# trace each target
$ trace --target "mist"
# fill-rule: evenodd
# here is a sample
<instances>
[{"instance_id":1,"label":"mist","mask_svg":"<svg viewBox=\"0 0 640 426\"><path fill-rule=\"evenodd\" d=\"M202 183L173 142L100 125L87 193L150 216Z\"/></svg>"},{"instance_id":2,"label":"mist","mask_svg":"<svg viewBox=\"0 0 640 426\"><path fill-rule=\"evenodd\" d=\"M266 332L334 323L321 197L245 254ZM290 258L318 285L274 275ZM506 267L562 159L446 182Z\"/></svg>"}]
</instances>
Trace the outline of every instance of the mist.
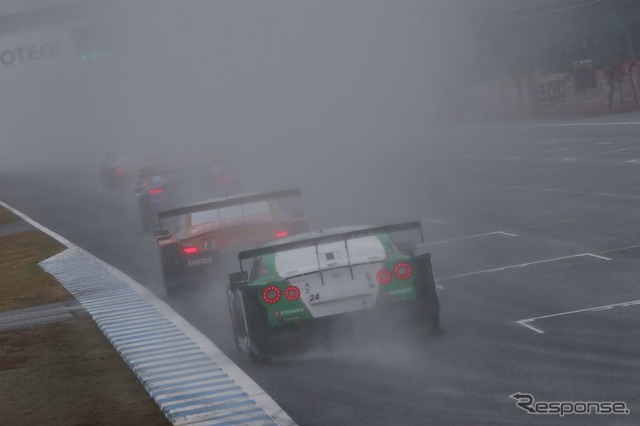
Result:
<instances>
[{"instance_id":1,"label":"mist","mask_svg":"<svg viewBox=\"0 0 640 426\"><path fill-rule=\"evenodd\" d=\"M438 120L447 94L442 92L452 68L451 51L460 32L451 20L454 9L441 2L404 1L391 3L383 1L327 2L179 2L142 1L133 3L114 3L106 19L117 55L103 63L73 65L35 76L17 76L2 86L3 167L25 167L86 160L112 150L173 151L231 155L251 169L287 170L310 160L325 171L341 158L348 157L356 166L360 160L396 150L408 143L426 139L428 129Z\"/></svg>"}]
</instances>

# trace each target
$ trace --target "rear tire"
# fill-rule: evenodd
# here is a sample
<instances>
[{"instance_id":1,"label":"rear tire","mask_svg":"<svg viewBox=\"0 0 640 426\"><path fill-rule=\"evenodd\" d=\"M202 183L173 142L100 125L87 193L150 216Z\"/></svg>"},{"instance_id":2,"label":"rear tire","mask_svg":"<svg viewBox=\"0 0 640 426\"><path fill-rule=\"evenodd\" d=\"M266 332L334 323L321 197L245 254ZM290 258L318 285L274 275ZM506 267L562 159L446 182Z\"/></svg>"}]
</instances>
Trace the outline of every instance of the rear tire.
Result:
<instances>
[{"instance_id":1,"label":"rear tire","mask_svg":"<svg viewBox=\"0 0 640 426\"><path fill-rule=\"evenodd\" d=\"M229 289L227 289L227 294L228 306L231 319L232 331L236 350L240 351L241 349L240 340L241 342L241 333L239 327L239 320L237 311L235 307L235 294Z\"/></svg>"},{"instance_id":2,"label":"rear tire","mask_svg":"<svg viewBox=\"0 0 640 426\"><path fill-rule=\"evenodd\" d=\"M265 346L264 326L258 326L262 323L258 317L257 307L258 303L256 299L255 304L250 297L245 298L244 294L240 293L240 303L241 313L240 317L241 321L242 336L247 354L252 361L267 361L269 358Z\"/></svg>"},{"instance_id":3,"label":"rear tire","mask_svg":"<svg viewBox=\"0 0 640 426\"><path fill-rule=\"evenodd\" d=\"M149 233L153 231L154 227L153 223L153 219L150 214L146 213L143 213L141 219L142 228L145 233Z\"/></svg>"},{"instance_id":4,"label":"rear tire","mask_svg":"<svg viewBox=\"0 0 640 426\"><path fill-rule=\"evenodd\" d=\"M177 274L167 271L164 264L162 266L163 277L163 281L165 293L168 297L172 297L176 295L178 288L182 281Z\"/></svg>"}]
</instances>

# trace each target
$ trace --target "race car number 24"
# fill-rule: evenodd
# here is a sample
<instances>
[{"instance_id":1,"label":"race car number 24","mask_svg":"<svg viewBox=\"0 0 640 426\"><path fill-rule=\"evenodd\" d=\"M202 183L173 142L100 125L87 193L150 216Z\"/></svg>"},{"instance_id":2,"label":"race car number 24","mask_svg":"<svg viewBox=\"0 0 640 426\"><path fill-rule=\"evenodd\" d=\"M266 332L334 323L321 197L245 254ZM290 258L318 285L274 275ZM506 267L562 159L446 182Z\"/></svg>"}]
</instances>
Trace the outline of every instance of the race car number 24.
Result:
<instances>
[{"instance_id":1,"label":"race car number 24","mask_svg":"<svg viewBox=\"0 0 640 426\"><path fill-rule=\"evenodd\" d=\"M309 294L309 301L312 302L316 302L320 300L320 294L318 293L311 293L313 294Z\"/></svg>"}]
</instances>

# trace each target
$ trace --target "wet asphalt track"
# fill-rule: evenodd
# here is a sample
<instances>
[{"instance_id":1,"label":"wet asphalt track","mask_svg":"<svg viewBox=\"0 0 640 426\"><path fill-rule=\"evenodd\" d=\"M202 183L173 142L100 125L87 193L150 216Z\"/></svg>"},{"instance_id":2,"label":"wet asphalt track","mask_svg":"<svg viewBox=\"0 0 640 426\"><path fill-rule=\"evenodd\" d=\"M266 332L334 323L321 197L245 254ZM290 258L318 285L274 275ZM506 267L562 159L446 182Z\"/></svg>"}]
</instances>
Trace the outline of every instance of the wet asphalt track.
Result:
<instances>
[{"instance_id":1,"label":"wet asphalt track","mask_svg":"<svg viewBox=\"0 0 640 426\"><path fill-rule=\"evenodd\" d=\"M322 227L361 223L387 223L408 219L422 219L432 252L442 305L442 332L428 335L415 330L384 330L364 335L355 330L337 335L332 349L319 348L264 364L252 364L237 355L233 346L223 286L226 274L236 267L232 259L223 260L209 282L188 289L167 302L227 353L301 425L550 424L640 424L640 304L629 303L640 299L640 125L551 126L511 126L436 132L425 141L391 145L363 156L353 153L324 159L328 167L314 172L300 163L288 166L263 189L301 186L308 206ZM109 193L100 187L97 163L74 167L0 174L0 198L85 249L127 273L164 299L153 238L141 232L131 190ZM626 401L631 411L630 416L546 416L525 414L509 396L524 391L543 401ZM265 181L255 169L248 180ZM636 116L617 116L619 121L635 121Z\"/></svg>"}]
</instances>

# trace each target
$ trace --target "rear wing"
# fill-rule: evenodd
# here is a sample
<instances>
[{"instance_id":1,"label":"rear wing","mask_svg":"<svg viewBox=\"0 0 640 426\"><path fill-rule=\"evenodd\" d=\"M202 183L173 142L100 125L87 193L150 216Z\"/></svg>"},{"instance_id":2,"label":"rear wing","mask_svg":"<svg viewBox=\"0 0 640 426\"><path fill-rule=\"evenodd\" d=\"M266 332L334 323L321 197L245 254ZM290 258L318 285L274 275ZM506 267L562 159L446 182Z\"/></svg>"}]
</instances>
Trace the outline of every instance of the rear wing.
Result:
<instances>
[{"instance_id":1,"label":"rear wing","mask_svg":"<svg viewBox=\"0 0 640 426\"><path fill-rule=\"evenodd\" d=\"M315 246L325 243L339 241L344 241L348 257L348 247L347 240L352 239L379 234L392 233L413 230L418 230L420 234L421 244L424 244L424 237L421 222L417 221L381 226L373 226L349 231L332 233L315 237L283 243L271 245L265 247L243 251L238 255L242 271L242 261L247 259L259 257L264 255L306 247ZM350 259L349 266L351 268Z\"/></svg>"},{"instance_id":2,"label":"rear wing","mask_svg":"<svg viewBox=\"0 0 640 426\"><path fill-rule=\"evenodd\" d=\"M218 209L228 207L275 199L292 198L301 198L301 189L291 189L271 192L234 196L223 197L212 201L194 204L162 211L158 213L159 220L169 217L179 216L180 215Z\"/></svg>"}]
</instances>

